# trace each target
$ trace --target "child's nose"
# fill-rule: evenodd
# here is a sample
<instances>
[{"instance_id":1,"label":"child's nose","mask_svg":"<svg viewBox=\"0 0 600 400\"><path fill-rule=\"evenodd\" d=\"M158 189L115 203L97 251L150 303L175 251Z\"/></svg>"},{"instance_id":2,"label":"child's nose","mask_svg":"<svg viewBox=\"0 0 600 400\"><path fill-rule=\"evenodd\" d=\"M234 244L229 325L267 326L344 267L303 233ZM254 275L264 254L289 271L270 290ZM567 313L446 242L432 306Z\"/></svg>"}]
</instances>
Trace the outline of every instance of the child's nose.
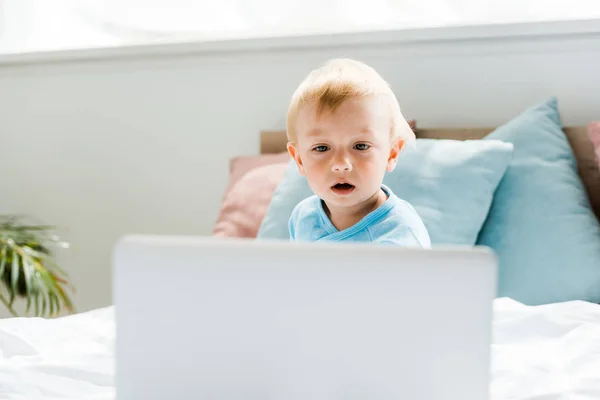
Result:
<instances>
[{"instance_id":1,"label":"child's nose","mask_svg":"<svg viewBox=\"0 0 600 400\"><path fill-rule=\"evenodd\" d=\"M332 171L337 172L348 172L352 171L352 165L347 157L341 157L338 159L334 160L334 162L332 166Z\"/></svg>"}]
</instances>

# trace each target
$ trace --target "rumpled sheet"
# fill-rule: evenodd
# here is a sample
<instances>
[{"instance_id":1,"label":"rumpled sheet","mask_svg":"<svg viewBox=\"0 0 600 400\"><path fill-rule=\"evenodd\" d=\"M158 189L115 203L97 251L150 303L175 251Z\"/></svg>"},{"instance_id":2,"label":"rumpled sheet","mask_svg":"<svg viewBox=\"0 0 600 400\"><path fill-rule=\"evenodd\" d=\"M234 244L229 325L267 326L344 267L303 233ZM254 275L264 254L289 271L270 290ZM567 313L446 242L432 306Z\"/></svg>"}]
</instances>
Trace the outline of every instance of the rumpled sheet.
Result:
<instances>
[{"instance_id":1,"label":"rumpled sheet","mask_svg":"<svg viewBox=\"0 0 600 400\"><path fill-rule=\"evenodd\" d=\"M114 362L115 358L115 337L114 306L56 319L26 318L16 318L0 320L0 399L22 400L51 399L107 400L115 398Z\"/></svg>"},{"instance_id":2,"label":"rumpled sheet","mask_svg":"<svg viewBox=\"0 0 600 400\"><path fill-rule=\"evenodd\" d=\"M495 299L494 310L490 400L562 400L566 399L581 400L600 399L600 305L577 301L534 307L528 307L509 299ZM43 399L111 400L115 399L114 376L114 342L115 338L114 307L110 307L52 320L17 318L0 320L0 399L28 400Z\"/></svg>"}]
</instances>

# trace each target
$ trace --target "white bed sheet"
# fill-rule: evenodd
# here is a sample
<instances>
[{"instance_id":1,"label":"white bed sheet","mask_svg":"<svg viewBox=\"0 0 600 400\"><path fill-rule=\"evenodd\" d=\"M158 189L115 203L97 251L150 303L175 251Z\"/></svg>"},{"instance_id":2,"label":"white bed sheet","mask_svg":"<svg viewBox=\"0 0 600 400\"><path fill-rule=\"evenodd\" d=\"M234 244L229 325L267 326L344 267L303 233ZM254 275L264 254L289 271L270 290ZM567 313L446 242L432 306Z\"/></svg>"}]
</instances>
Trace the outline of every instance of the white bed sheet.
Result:
<instances>
[{"instance_id":1,"label":"white bed sheet","mask_svg":"<svg viewBox=\"0 0 600 400\"><path fill-rule=\"evenodd\" d=\"M600 306L583 302L571 302L534 307L528 307L509 299L497 299L494 304L495 313L493 330L491 400L548 400L571 399L575 400L600 399ZM114 399L114 342L115 338L114 307L109 307L72 316L51 320L17 318L0 320L0 399L28 400L43 399Z\"/></svg>"}]
</instances>

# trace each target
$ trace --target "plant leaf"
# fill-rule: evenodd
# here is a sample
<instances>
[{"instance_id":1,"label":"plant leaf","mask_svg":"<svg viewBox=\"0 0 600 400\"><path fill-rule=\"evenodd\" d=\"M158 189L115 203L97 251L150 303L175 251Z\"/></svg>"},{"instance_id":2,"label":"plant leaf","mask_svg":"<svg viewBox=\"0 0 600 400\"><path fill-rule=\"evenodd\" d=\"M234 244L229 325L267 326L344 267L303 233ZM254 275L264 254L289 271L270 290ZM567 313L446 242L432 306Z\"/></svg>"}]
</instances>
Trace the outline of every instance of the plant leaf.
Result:
<instances>
[{"instance_id":1,"label":"plant leaf","mask_svg":"<svg viewBox=\"0 0 600 400\"><path fill-rule=\"evenodd\" d=\"M49 292L55 289L52 287L47 287L47 286L43 284L39 286L39 291L35 293L39 295L40 295L42 304L41 316L45 316L46 312L47 303L49 302Z\"/></svg>"},{"instance_id":2,"label":"plant leaf","mask_svg":"<svg viewBox=\"0 0 600 400\"><path fill-rule=\"evenodd\" d=\"M49 316L54 316L57 310L55 307L55 299L58 300L58 299L54 291L50 291L49 294Z\"/></svg>"},{"instance_id":3,"label":"plant leaf","mask_svg":"<svg viewBox=\"0 0 600 400\"><path fill-rule=\"evenodd\" d=\"M28 298L32 292L32 282L33 276L35 272L35 268L32 261L33 261L30 256L22 255L23 272L25 279L26 293Z\"/></svg>"},{"instance_id":4,"label":"plant leaf","mask_svg":"<svg viewBox=\"0 0 600 400\"><path fill-rule=\"evenodd\" d=\"M35 316L38 317L39 315L39 310L40 306L39 301L39 293L37 293L34 295L35 301Z\"/></svg>"},{"instance_id":5,"label":"plant leaf","mask_svg":"<svg viewBox=\"0 0 600 400\"><path fill-rule=\"evenodd\" d=\"M28 246L23 248L26 252L33 257L37 258L39 260L44 260L45 265L49 265L53 268L57 270L60 274L64 276L69 276L54 260L51 255L35 250Z\"/></svg>"},{"instance_id":6,"label":"plant leaf","mask_svg":"<svg viewBox=\"0 0 600 400\"><path fill-rule=\"evenodd\" d=\"M38 294L40 290L44 287L45 287L45 283L42 278L41 274L36 270L34 273L34 283L35 289L33 294L29 296L28 295L28 300L32 299L36 299L35 298L34 294Z\"/></svg>"},{"instance_id":7,"label":"plant leaf","mask_svg":"<svg viewBox=\"0 0 600 400\"><path fill-rule=\"evenodd\" d=\"M73 313L74 309L71 301L69 297L65 292L58 282L57 283L48 271L40 271L41 277L44 282L46 288L51 288L57 293L58 297L69 311L69 312Z\"/></svg>"},{"instance_id":8,"label":"plant leaf","mask_svg":"<svg viewBox=\"0 0 600 400\"><path fill-rule=\"evenodd\" d=\"M12 315L16 317L17 315L17 314L13 308L12 306L12 302L9 302L0 292L0 301L2 302Z\"/></svg>"},{"instance_id":9,"label":"plant leaf","mask_svg":"<svg viewBox=\"0 0 600 400\"><path fill-rule=\"evenodd\" d=\"M2 249L2 251L0 255L0 279L3 275L6 263L7 257L6 258L8 246L4 245Z\"/></svg>"},{"instance_id":10,"label":"plant leaf","mask_svg":"<svg viewBox=\"0 0 600 400\"><path fill-rule=\"evenodd\" d=\"M55 230L56 228L55 226L47 225L23 225L21 226L16 226L12 229L19 231L46 231Z\"/></svg>"},{"instance_id":11,"label":"plant leaf","mask_svg":"<svg viewBox=\"0 0 600 400\"><path fill-rule=\"evenodd\" d=\"M30 312L31 306L31 295L27 296L27 301L26 306L25 313L27 316Z\"/></svg>"},{"instance_id":12,"label":"plant leaf","mask_svg":"<svg viewBox=\"0 0 600 400\"><path fill-rule=\"evenodd\" d=\"M17 292L17 286L19 275L19 255L14 250L12 253L12 263L11 280L12 294L16 294Z\"/></svg>"},{"instance_id":13,"label":"plant leaf","mask_svg":"<svg viewBox=\"0 0 600 400\"><path fill-rule=\"evenodd\" d=\"M62 306L60 302L60 299L56 292L53 292L53 298L56 307L55 314L57 316L61 313L62 309Z\"/></svg>"},{"instance_id":14,"label":"plant leaf","mask_svg":"<svg viewBox=\"0 0 600 400\"><path fill-rule=\"evenodd\" d=\"M41 315L43 318L46 314L47 304L48 300L47 298L47 294L44 296L40 296L42 300L42 306Z\"/></svg>"},{"instance_id":15,"label":"plant leaf","mask_svg":"<svg viewBox=\"0 0 600 400\"><path fill-rule=\"evenodd\" d=\"M56 287L57 291L65 306L70 313L74 313L75 311L74 307L70 298L65 292L62 287L61 287L57 285Z\"/></svg>"}]
</instances>

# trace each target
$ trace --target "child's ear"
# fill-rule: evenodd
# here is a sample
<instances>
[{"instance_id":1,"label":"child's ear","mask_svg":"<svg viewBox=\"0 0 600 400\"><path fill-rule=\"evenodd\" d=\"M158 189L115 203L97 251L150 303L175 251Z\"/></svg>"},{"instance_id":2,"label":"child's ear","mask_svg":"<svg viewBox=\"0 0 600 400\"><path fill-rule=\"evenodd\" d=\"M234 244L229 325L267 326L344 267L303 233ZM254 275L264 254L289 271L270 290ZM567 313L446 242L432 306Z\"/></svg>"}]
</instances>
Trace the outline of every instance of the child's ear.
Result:
<instances>
[{"instance_id":1,"label":"child's ear","mask_svg":"<svg viewBox=\"0 0 600 400\"><path fill-rule=\"evenodd\" d=\"M397 164L397 160L400 153L403 147L404 147L405 141L399 138L393 141L390 150L390 152L386 168L387 171L390 172L394 170Z\"/></svg>"},{"instance_id":2,"label":"child's ear","mask_svg":"<svg viewBox=\"0 0 600 400\"><path fill-rule=\"evenodd\" d=\"M288 142L287 147L288 152L290 155L295 161L299 170L300 174L304 176L305 172L301 158L295 143L291 142Z\"/></svg>"}]
</instances>

